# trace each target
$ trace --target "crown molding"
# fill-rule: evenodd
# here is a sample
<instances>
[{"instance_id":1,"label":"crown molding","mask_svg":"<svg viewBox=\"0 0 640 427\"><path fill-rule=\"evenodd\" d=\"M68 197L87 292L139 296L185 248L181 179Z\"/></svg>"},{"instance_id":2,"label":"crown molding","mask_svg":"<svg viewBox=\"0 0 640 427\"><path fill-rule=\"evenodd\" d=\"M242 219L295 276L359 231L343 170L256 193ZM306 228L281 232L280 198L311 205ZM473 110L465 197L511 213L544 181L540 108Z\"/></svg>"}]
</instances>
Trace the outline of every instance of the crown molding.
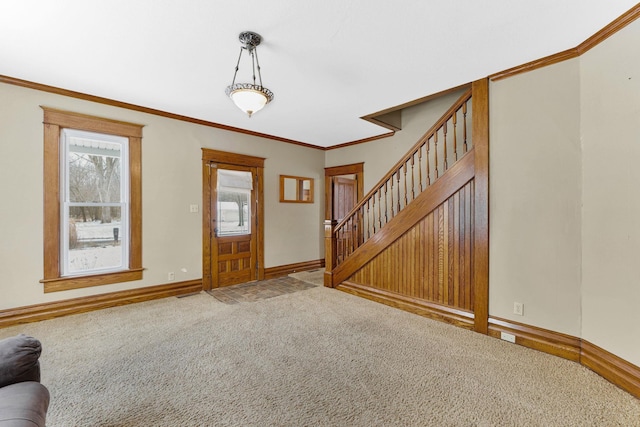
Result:
<instances>
[{"instance_id":1,"label":"crown molding","mask_svg":"<svg viewBox=\"0 0 640 427\"><path fill-rule=\"evenodd\" d=\"M489 76L490 80L495 81L514 76L515 75L551 65L559 62L578 57L599 44L625 27L640 17L640 3L639 3L579 45L574 48L514 67L496 73Z\"/></svg>"},{"instance_id":2,"label":"crown molding","mask_svg":"<svg viewBox=\"0 0 640 427\"><path fill-rule=\"evenodd\" d=\"M264 138L315 149L323 150L325 148L316 145L262 133L247 130L214 122L204 120L177 114L112 99L83 93L29 81L3 75L0 75L0 83L4 83L50 93L97 103L140 112L153 115L196 124L228 131Z\"/></svg>"}]
</instances>

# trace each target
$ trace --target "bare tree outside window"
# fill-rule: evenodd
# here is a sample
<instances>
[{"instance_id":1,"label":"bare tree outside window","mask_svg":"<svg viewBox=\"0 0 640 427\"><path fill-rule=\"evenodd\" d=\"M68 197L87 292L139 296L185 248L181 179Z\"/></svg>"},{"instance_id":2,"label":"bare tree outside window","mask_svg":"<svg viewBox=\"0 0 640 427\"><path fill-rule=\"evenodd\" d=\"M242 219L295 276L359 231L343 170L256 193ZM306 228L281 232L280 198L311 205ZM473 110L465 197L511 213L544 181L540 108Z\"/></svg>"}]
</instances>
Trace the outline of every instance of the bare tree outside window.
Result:
<instances>
[{"instance_id":1,"label":"bare tree outside window","mask_svg":"<svg viewBox=\"0 0 640 427\"><path fill-rule=\"evenodd\" d=\"M126 214L126 205L123 201L122 157L126 150L126 144L108 135L90 134L77 131L67 131L64 168L66 175L65 201L62 214L67 218L62 232L67 236L63 270L69 274L105 269L122 268L126 249L121 247L126 227L122 222L123 214Z\"/></svg>"},{"instance_id":2,"label":"bare tree outside window","mask_svg":"<svg viewBox=\"0 0 640 427\"><path fill-rule=\"evenodd\" d=\"M217 200L218 208L218 236L229 235L251 234L250 223L248 219L251 215L250 208L250 202L252 183L252 172L229 170L218 170Z\"/></svg>"}]
</instances>

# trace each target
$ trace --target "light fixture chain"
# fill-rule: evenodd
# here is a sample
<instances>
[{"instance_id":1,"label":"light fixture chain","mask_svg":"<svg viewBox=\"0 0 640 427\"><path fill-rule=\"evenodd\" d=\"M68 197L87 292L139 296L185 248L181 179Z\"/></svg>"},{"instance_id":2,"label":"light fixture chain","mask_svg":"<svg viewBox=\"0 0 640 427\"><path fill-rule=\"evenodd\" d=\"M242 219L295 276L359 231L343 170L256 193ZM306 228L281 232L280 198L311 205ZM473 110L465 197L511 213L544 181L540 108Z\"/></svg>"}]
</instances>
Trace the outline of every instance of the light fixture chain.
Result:
<instances>
[{"instance_id":1,"label":"light fixture chain","mask_svg":"<svg viewBox=\"0 0 640 427\"><path fill-rule=\"evenodd\" d=\"M235 83L235 82L238 70L239 70L239 66L242 55L243 48L241 46L237 63L236 65L233 79L232 84L233 86Z\"/></svg>"},{"instance_id":2,"label":"light fixture chain","mask_svg":"<svg viewBox=\"0 0 640 427\"><path fill-rule=\"evenodd\" d=\"M251 52L252 65L253 81L254 86L256 82L256 62L255 53L256 49L252 47Z\"/></svg>"},{"instance_id":3,"label":"light fixture chain","mask_svg":"<svg viewBox=\"0 0 640 427\"><path fill-rule=\"evenodd\" d=\"M261 69L258 58L257 49L254 49L258 73L259 83L260 83L260 87L263 87L261 75ZM254 85L255 83L255 75L254 77Z\"/></svg>"}]
</instances>

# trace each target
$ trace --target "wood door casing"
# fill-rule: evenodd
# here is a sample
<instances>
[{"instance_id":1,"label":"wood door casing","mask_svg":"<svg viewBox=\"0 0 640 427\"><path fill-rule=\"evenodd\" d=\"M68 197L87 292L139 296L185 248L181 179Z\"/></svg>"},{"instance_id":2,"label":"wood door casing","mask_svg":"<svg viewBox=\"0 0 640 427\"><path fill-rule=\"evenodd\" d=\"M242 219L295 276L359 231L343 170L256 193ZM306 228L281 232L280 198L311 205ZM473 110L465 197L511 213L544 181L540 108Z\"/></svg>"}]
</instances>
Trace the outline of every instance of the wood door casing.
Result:
<instances>
[{"instance_id":1,"label":"wood door casing","mask_svg":"<svg viewBox=\"0 0 640 427\"><path fill-rule=\"evenodd\" d=\"M356 185L356 203L363 197L364 193L363 185L364 181L364 163L358 163L354 164L325 168L325 219L335 220L333 205L334 201L334 193L333 178L338 176L355 175Z\"/></svg>"},{"instance_id":2,"label":"wood door casing","mask_svg":"<svg viewBox=\"0 0 640 427\"><path fill-rule=\"evenodd\" d=\"M203 193L202 232L203 290L209 290L219 286L221 276L223 285L232 281L241 280L236 283L264 279L264 192L264 158L238 154L202 148L202 188ZM215 187L212 182L212 170L213 166L240 170L252 170L254 174L255 207L252 211L254 216L252 220L254 239L252 245L240 236L228 236L218 244L214 237L216 208L214 194ZM249 245L254 259L248 262L242 252L246 250Z\"/></svg>"}]
</instances>

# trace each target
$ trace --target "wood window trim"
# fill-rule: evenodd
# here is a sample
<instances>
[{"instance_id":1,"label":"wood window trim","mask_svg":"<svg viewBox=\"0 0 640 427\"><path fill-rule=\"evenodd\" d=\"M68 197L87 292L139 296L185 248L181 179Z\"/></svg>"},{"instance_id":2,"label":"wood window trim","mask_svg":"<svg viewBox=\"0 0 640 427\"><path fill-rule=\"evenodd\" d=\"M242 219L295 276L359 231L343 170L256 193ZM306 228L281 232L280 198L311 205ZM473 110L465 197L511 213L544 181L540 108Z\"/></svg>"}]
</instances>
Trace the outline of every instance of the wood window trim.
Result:
<instances>
[{"instance_id":1,"label":"wood window trim","mask_svg":"<svg viewBox=\"0 0 640 427\"><path fill-rule=\"evenodd\" d=\"M44 172L43 176L44 208L44 228L43 238L44 266L43 271L44 277L40 282L44 284L44 293L111 284L142 279L142 208L141 159L142 125L102 118L40 106L44 112ZM66 128L116 135L126 137L129 141L129 166L130 204L129 269L106 273L67 277L60 277L60 246L61 241L60 222L60 130Z\"/></svg>"},{"instance_id":2,"label":"wood window trim","mask_svg":"<svg viewBox=\"0 0 640 427\"><path fill-rule=\"evenodd\" d=\"M280 203L301 203L314 204L314 185L315 183L314 178L288 175L279 175L279 187L280 191L279 193L280 197L279 199ZM285 180L295 180L295 198L287 198L285 190ZM309 193L306 199L303 195L303 188L302 188L304 181L309 181Z\"/></svg>"}]
</instances>

